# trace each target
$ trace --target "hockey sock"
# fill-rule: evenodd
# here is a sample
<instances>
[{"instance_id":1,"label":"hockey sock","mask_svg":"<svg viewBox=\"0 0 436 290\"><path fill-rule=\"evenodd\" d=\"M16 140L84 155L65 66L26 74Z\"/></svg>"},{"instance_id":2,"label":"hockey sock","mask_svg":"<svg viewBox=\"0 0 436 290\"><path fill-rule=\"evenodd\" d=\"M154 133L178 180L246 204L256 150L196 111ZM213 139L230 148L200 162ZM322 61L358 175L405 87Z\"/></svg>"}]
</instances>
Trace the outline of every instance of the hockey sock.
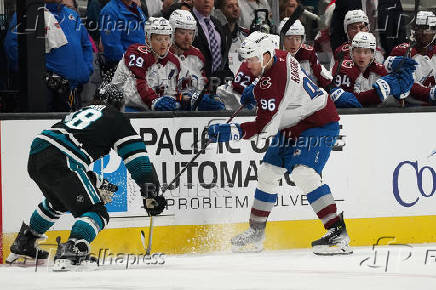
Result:
<instances>
[{"instance_id":1,"label":"hockey sock","mask_svg":"<svg viewBox=\"0 0 436 290\"><path fill-rule=\"evenodd\" d=\"M256 188L255 197L251 211L250 218L250 226L254 228L265 228L268 217L277 199L277 194L271 194Z\"/></svg>"},{"instance_id":2,"label":"hockey sock","mask_svg":"<svg viewBox=\"0 0 436 290\"><path fill-rule=\"evenodd\" d=\"M324 184L312 191L307 194L307 199L320 220L321 220L325 228L328 229L332 227L339 219L336 213L336 204L334 200L333 196L330 191L329 185Z\"/></svg>"},{"instance_id":3,"label":"hockey sock","mask_svg":"<svg viewBox=\"0 0 436 290\"><path fill-rule=\"evenodd\" d=\"M99 231L103 229L103 222L101 218L97 213L93 212L87 212L78 218L72 227L69 239L83 239L90 243L93 241L99 232Z\"/></svg>"},{"instance_id":4,"label":"hockey sock","mask_svg":"<svg viewBox=\"0 0 436 290\"><path fill-rule=\"evenodd\" d=\"M32 230L39 234L43 234L58 220L62 213L57 211L53 209L46 199L44 201L38 204L38 206L33 213L30 219L30 223L29 225Z\"/></svg>"}]
</instances>

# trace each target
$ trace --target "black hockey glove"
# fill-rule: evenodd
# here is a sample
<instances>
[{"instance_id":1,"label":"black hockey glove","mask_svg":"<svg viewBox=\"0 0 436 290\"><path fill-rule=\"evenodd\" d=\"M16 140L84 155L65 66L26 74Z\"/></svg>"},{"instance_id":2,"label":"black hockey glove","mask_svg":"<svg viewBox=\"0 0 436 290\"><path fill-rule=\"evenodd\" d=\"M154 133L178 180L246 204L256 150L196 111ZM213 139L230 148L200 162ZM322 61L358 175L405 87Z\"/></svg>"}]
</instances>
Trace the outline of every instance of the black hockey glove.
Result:
<instances>
[{"instance_id":1,"label":"black hockey glove","mask_svg":"<svg viewBox=\"0 0 436 290\"><path fill-rule=\"evenodd\" d=\"M161 195L159 196L160 185L156 170L155 169L152 163L152 171L150 175L146 177L146 181L144 184L140 185L141 189L141 194L143 198L143 203L145 209L149 215L154 216L160 214L164 210L167 205L167 200Z\"/></svg>"},{"instance_id":2,"label":"black hockey glove","mask_svg":"<svg viewBox=\"0 0 436 290\"><path fill-rule=\"evenodd\" d=\"M88 171L87 174L91 182L97 190L97 192L99 195L103 203L106 204L112 202L112 198L114 193L118 190L118 186L109 182L109 181L105 179L101 179L96 173L92 171Z\"/></svg>"}]
</instances>

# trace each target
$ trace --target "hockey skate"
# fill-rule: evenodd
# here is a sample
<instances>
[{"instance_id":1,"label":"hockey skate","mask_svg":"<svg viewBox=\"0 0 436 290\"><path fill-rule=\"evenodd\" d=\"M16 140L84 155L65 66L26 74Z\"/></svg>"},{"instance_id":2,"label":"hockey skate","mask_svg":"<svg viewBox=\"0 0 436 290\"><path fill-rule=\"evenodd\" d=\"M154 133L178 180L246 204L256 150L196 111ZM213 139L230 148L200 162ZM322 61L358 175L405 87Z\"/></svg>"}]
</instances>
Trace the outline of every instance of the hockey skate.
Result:
<instances>
[{"instance_id":1,"label":"hockey skate","mask_svg":"<svg viewBox=\"0 0 436 290\"><path fill-rule=\"evenodd\" d=\"M90 249L88 241L83 240L77 240L71 239L64 243L60 243L60 237L57 237L58 247L54 259L53 271L66 271L77 270L78 266L85 262L89 262L90 253Z\"/></svg>"},{"instance_id":2,"label":"hockey skate","mask_svg":"<svg viewBox=\"0 0 436 290\"><path fill-rule=\"evenodd\" d=\"M314 254L319 255L347 255L353 253L352 249L348 245L350 241L343 218L343 212L339 216L339 221L334 224L333 227L328 230L326 234L319 239L312 242L312 246Z\"/></svg>"},{"instance_id":3,"label":"hockey skate","mask_svg":"<svg viewBox=\"0 0 436 290\"><path fill-rule=\"evenodd\" d=\"M47 236L41 235L32 230L30 227L23 222L17 237L11 246L10 249L11 252L6 260L6 264L13 264L28 265L43 264L47 262L49 256L48 252L38 248L37 241L42 239L45 240Z\"/></svg>"},{"instance_id":4,"label":"hockey skate","mask_svg":"<svg viewBox=\"0 0 436 290\"><path fill-rule=\"evenodd\" d=\"M255 253L263 251L263 243L265 239L265 232L264 228L256 228L250 227L250 228L238 235L237 235L231 239L232 252L239 253Z\"/></svg>"}]
</instances>

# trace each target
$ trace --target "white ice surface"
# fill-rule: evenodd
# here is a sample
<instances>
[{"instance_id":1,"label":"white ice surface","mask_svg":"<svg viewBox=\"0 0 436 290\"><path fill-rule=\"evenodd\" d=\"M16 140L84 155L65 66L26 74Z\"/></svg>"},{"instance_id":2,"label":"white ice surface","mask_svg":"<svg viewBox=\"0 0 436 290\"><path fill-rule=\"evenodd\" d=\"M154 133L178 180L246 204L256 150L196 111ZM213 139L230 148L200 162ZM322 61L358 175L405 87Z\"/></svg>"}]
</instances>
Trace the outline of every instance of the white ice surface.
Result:
<instances>
[{"instance_id":1,"label":"white ice surface","mask_svg":"<svg viewBox=\"0 0 436 290\"><path fill-rule=\"evenodd\" d=\"M208 255L189 255L167 256L163 265L137 265L126 270L124 265L104 266L95 271L67 272L52 272L46 267L38 268L37 272L32 268L11 267L6 265L0 266L0 289L16 290L41 289L47 290L54 289L66 290L73 289L101 289L105 290L118 289L178 289L296 289L301 290L311 289L315 290L326 289L366 290L381 289L407 290L436 289L436 245L411 246L397 245L377 248L365 247L354 248L354 254L347 256L314 256L310 249L279 251L267 251L257 254L238 254L224 253Z\"/></svg>"}]
</instances>

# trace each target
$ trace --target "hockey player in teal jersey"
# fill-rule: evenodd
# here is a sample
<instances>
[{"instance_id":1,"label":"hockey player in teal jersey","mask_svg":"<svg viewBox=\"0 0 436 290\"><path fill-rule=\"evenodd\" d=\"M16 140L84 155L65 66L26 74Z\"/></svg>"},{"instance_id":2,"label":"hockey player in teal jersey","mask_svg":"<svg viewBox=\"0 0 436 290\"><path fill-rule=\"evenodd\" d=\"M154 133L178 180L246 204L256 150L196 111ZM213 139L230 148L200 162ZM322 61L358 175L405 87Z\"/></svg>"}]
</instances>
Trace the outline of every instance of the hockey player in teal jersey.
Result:
<instances>
[{"instance_id":1,"label":"hockey player in teal jersey","mask_svg":"<svg viewBox=\"0 0 436 290\"><path fill-rule=\"evenodd\" d=\"M122 159L133 180L140 186L145 209L151 215L159 215L166 206L166 199L159 192L159 181L155 170L146 153L146 147L140 136L134 130L129 120L120 111L123 99L122 94L115 85L108 84L97 91L95 104L83 108L68 115L62 120L40 134L33 140L28 161L28 173L42 191L45 198L32 213L29 224L23 223L19 233L11 247L11 253L7 259L7 263L12 263L21 256L32 258L48 259L49 253L38 248L36 242L50 229L63 213L70 212L75 219L69 238L65 243L59 243L55 258L55 269L63 270L71 265L77 265L89 257L90 244L109 221L105 203L116 190L116 186L110 184L105 180L99 180L98 176L88 169L89 165L96 160L108 154L112 147Z\"/></svg>"}]
</instances>

